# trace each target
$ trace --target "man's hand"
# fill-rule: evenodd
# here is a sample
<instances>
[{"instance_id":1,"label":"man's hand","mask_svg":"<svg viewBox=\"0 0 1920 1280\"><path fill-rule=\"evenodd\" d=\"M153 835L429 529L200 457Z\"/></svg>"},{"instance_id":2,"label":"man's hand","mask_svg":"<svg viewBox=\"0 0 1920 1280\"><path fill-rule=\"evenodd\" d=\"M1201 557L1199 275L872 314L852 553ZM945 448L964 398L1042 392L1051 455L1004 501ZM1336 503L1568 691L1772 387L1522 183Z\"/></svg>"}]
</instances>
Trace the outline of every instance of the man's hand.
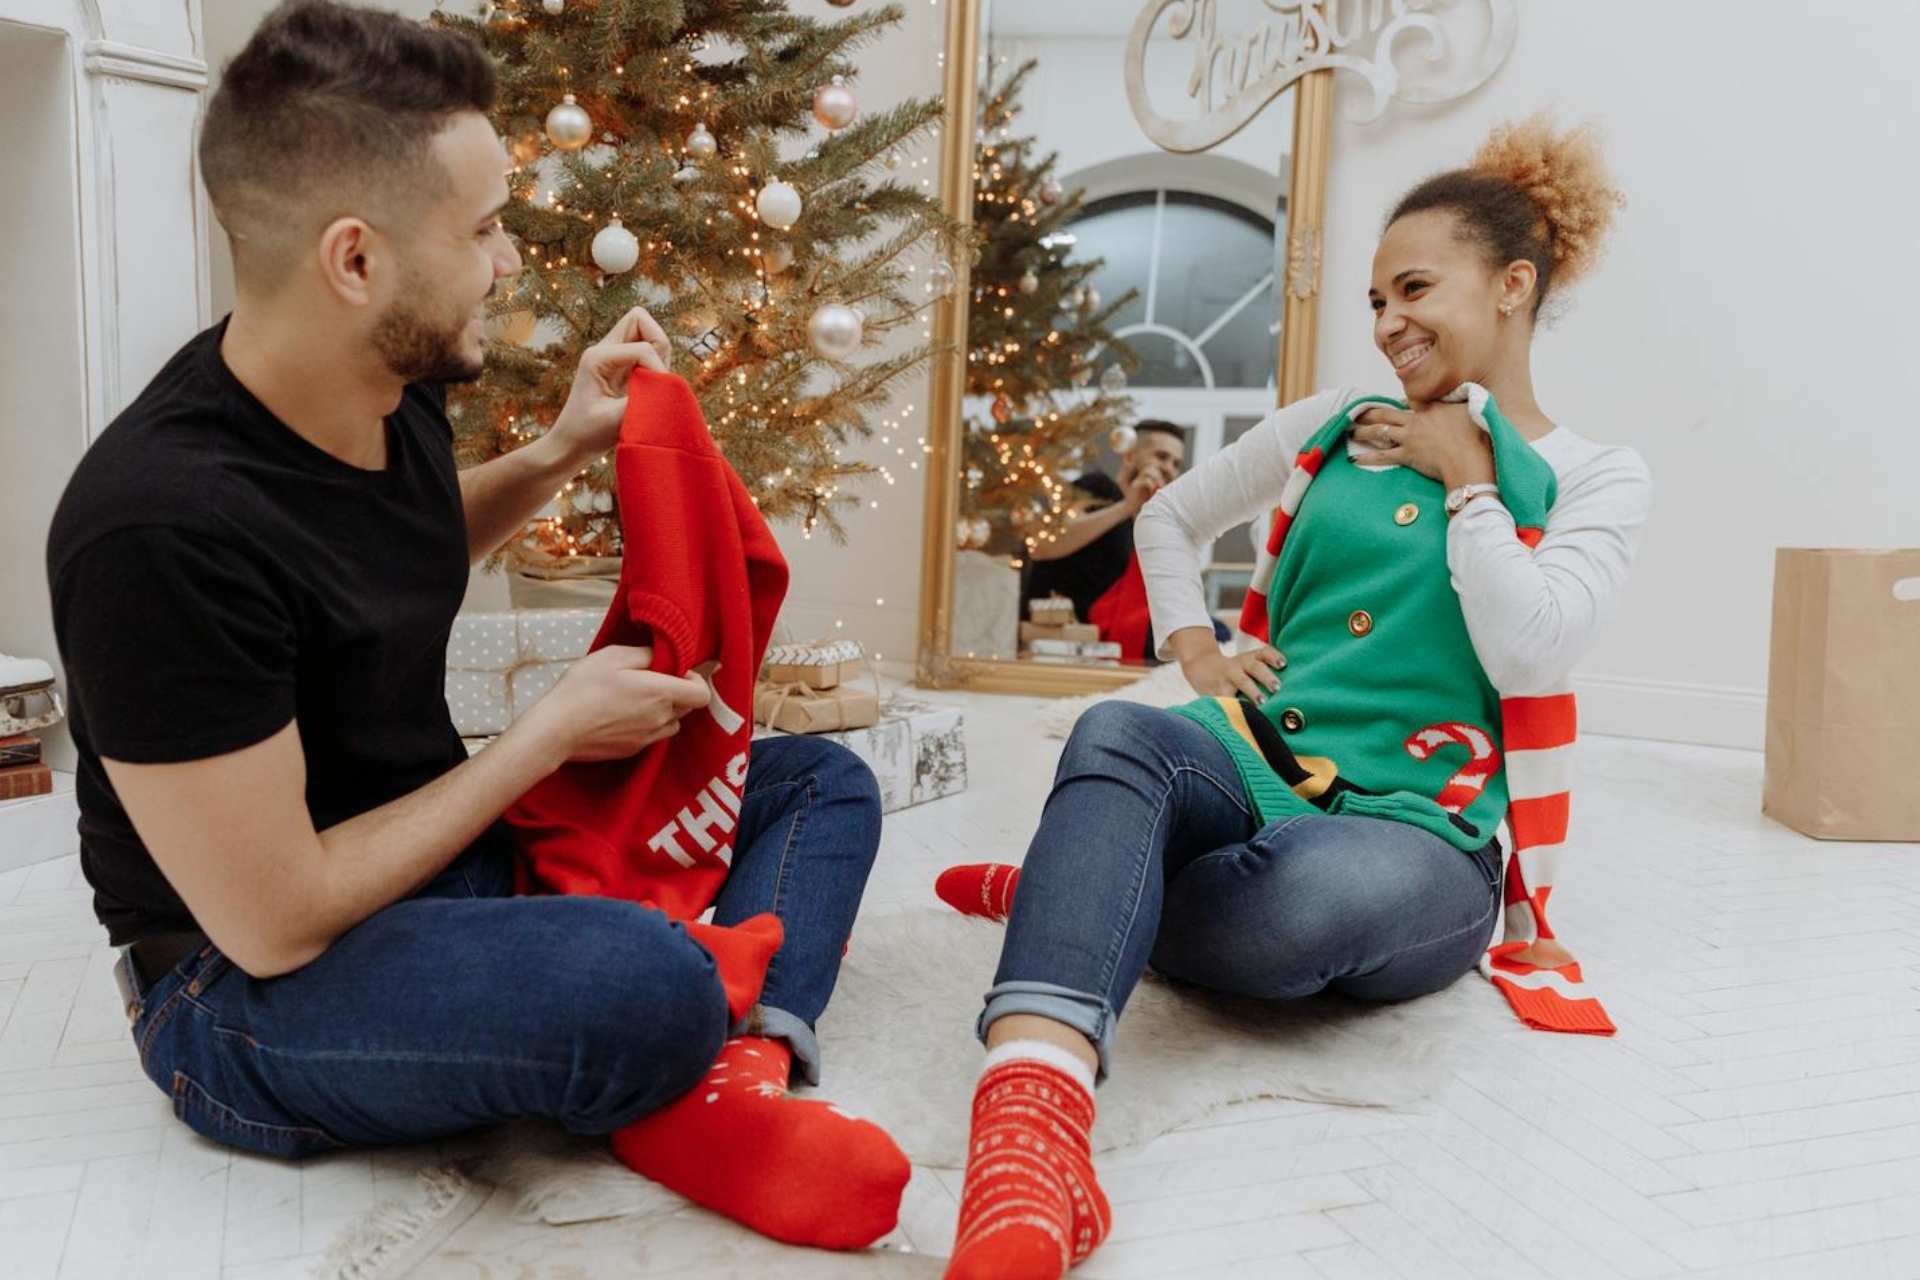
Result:
<instances>
[{"instance_id":1,"label":"man's hand","mask_svg":"<svg viewBox=\"0 0 1920 1280\"><path fill-rule=\"evenodd\" d=\"M563 441L572 457L587 461L608 451L618 442L620 424L626 412L629 375L636 365L662 373L670 370L671 342L663 329L644 308L636 307L628 312L606 335L582 353L568 399L548 434Z\"/></svg>"},{"instance_id":2,"label":"man's hand","mask_svg":"<svg viewBox=\"0 0 1920 1280\"><path fill-rule=\"evenodd\" d=\"M1230 655L1218 652L1217 646L1210 652L1200 652L1180 659L1182 670L1191 687L1199 694L1226 698L1243 693L1256 705L1262 705L1269 695L1279 690L1282 682L1276 672L1285 666L1285 658L1270 645Z\"/></svg>"},{"instance_id":3,"label":"man's hand","mask_svg":"<svg viewBox=\"0 0 1920 1280\"><path fill-rule=\"evenodd\" d=\"M1164 486L1165 482L1156 469L1148 468L1143 470L1127 484L1122 500L1129 514L1137 515L1147 502Z\"/></svg>"},{"instance_id":4,"label":"man's hand","mask_svg":"<svg viewBox=\"0 0 1920 1280\"><path fill-rule=\"evenodd\" d=\"M1450 402L1413 403L1410 412L1377 405L1366 408L1355 420L1354 439L1377 450L1363 460L1370 465L1402 465L1437 481L1450 489L1473 483L1492 483L1495 479L1491 443L1486 433L1473 421L1465 404Z\"/></svg>"},{"instance_id":5,"label":"man's hand","mask_svg":"<svg viewBox=\"0 0 1920 1280\"><path fill-rule=\"evenodd\" d=\"M532 707L525 718L558 745L564 759L586 761L621 759L633 756L654 743L676 735L683 717L709 704L710 686L696 675L683 679L650 671L654 652L646 647L607 646L574 663L551 692Z\"/></svg>"}]
</instances>

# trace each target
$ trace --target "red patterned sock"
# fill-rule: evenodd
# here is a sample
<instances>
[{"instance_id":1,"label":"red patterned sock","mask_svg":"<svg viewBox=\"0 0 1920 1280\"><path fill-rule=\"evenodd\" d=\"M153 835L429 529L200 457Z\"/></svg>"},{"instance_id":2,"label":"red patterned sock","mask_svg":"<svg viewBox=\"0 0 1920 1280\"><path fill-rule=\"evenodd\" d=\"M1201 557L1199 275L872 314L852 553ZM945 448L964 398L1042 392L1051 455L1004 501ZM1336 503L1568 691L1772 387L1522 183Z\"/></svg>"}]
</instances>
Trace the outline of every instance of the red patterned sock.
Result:
<instances>
[{"instance_id":1,"label":"red patterned sock","mask_svg":"<svg viewBox=\"0 0 1920 1280\"><path fill-rule=\"evenodd\" d=\"M675 1102L612 1135L612 1150L629 1167L675 1192L779 1241L830 1249L856 1249L871 1243L895 1227L901 1197L911 1172L909 1162L885 1131L826 1102L796 1099L786 1090L792 1057L786 1043L754 1036L729 1039L704 1081Z\"/></svg>"},{"instance_id":2,"label":"red patterned sock","mask_svg":"<svg viewBox=\"0 0 1920 1280\"><path fill-rule=\"evenodd\" d=\"M989 1052L976 1094L955 1248L943 1280L1055 1280L1092 1253L1111 1228L1111 1213L1092 1168L1090 1134L1094 1116L1093 1075L1079 1059L1059 1047L1033 1041L1012 1041Z\"/></svg>"},{"instance_id":3,"label":"red patterned sock","mask_svg":"<svg viewBox=\"0 0 1920 1280\"><path fill-rule=\"evenodd\" d=\"M937 877L935 888L937 896L962 914L1004 921L1010 913L1013 895L1020 876L1019 868L1006 864L989 863L954 866Z\"/></svg>"},{"instance_id":4,"label":"red patterned sock","mask_svg":"<svg viewBox=\"0 0 1920 1280\"><path fill-rule=\"evenodd\" d=\"M733 926L720 926L689 921L684 926L689 935L712 955L725 991L731 1017L737 1023L758 1000L764 985L767 969L784 940L784 927L773 913L762 913Z\"/></svg>"}]
</instances>

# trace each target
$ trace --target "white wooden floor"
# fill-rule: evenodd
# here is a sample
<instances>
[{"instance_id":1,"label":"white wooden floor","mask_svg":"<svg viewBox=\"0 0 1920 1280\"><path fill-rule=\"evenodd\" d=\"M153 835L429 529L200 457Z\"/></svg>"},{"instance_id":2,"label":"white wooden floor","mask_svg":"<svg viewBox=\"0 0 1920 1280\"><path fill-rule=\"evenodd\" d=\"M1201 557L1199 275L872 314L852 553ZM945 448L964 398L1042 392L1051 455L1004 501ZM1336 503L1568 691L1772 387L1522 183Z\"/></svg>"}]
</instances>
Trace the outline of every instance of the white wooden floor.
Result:
<instances>
[{"instance_id":1,"label":"white wooden floor","mask_svg":"<svg viewBox=\"0 0 1920 1280\"><path fill-rule=\"evenodd\" d=\"M1287 1103L1249 1105L1099 1166L1117 1214L1113 1239L1077 1274L1089 1277L1658 1277L1662 1276L1920 1278L1920 846L1821 845L1760 818L1758 755L1594 738L1582 746L1573 856L1555 900L1555 920L1622 1029L1615 1039L1530 1035L1516 1059L1486 1062L1416 1109L1386 1113ZM432 1150L343 1155L298 1166L227 1155L175 1124L164 1099L138 1072L74 858L0 875L0 1276L14 1278L300 1277L343 1225L409 1184ZM933 904L931 876L953 861L1019 858L1060 745L1032 732L1035 701L957 696L967 707L973 778L969 792L892 818L865 909L874 914ZM958 1176L917 1173L897 1241L941 1255L951 1240Z\"/></svg>"}]
</instances>

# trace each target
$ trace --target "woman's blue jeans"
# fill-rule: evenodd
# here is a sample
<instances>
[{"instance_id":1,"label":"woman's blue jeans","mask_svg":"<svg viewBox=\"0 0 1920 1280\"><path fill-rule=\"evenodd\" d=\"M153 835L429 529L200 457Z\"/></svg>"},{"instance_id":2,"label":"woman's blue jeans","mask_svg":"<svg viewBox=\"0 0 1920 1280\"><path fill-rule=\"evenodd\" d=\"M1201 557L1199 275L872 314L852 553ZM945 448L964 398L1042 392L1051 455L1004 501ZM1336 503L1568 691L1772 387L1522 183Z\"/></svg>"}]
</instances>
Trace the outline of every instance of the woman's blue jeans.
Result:
<instances>
[{"instance_id":1,"label":"woman's blue jeans","mask_svg":"<svg viewBox=\"0 0 1920 1280\"><path fill-rule=\"evenodd\" d=\"M1099 1052L1101 1079L1108 1073L1114 1024L1145 968L1201 987L1263 999L1295 998L1326 990L1368 1000L1404 1000L1443 989L1475 966L1491 939L1498 907L1501 854L1497 841L1471 854L1409 824L1355 816L1306 815L1257 827L1232 758L1205 727L1171 712L1118 702L1098 703L1081 717L1065 747L1051 792L1023 866L998 970L979 1023L980 1033L1008 1014L1039 1014L1081 1031Z\"/></svg>"},{"instance_id":2,"label":"woman's blue jeans","mask_svg":"<svg viewBox=\"0 0 1920 1280\"><path fill-rule=\"evenodd\" d=\"M731 869L715 906L714 922L728 925L771 910L786 928L758 1006L733 1028L711 955L661 912L625 901L580 897L514 897L510 851L503 841L484 842L455 861L419 894L374 914L301 969L273 979L253 980L209 945L140 992L134 1034L145 1073L171 1095L176 1114L199 1133L225 1144L280 1157L429 1138L516 1118L549 1116L577 1133L610 1133L672 1100L701 1080L729 1033L765 1034L790 1041L799 1070L818 1079L813 1024L827 1004L878 844L881 811L877 785L868 767L848 750L821 739L791 736L753 745Z\"/></svg>"}]
</instances>

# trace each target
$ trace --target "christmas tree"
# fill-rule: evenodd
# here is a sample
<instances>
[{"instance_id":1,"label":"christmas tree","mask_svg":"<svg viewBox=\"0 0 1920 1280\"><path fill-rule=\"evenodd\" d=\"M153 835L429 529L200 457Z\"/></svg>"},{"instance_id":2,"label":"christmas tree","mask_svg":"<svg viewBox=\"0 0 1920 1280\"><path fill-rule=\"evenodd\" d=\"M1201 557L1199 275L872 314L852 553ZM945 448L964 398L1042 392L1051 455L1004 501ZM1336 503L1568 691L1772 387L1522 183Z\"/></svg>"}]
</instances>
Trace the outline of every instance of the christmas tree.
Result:
<instances>
[{"instance_id":1,"label":"christmas tree","mask_svg":"<svg viewBox=\"0 0 1920 1280\"><path fill-rule=\"evenodd\" d=\"M1012 135L1023 86L1038 64L1029 59L1003 80L992 79L982 89L975 171L974 219L980 254L972 272L966 391L979 410L969 413L963 455L960 545L1021 553L1053 536L1069 514L1069 492L1062 473L1084 464L1096 442L1132 417L1132 402L1119 393L1138 358L1109 332L1108 321L1134 294L1104 302L1088 282L1103 260L1073 260L1068 226L1081 212L1083 191L1065 191L1053 175L1057 154L1037 155L1034 137Z\"/></svg>"},{"instance_id":2,"label":"christmas tree","mask_svg":"<svg viewBox=\"0 0 1920 1280\"><path fill-rule=\"evenodd\" d=\"M860 500L847 483L885 470L845 459L844 446L870 435L897 379L928 359L924 344L857 359L929 306L926 259L944 272L958 233L935 199L910 181L903 149L938 124L940 102L924 98L863 114L854 95L852 54L902 20L898 5L879 6L826 23L790 13L783 0L495 0L477 19L438 13L435 20L477 37L498 61L501 91L493 117L515 160L504 224L523 252L524 270L495 297L489 377L455 395L449 408L463 465L488 460L537 437L563 405L580 353L635 305L645 305L675 339L675 370L691 382L719 446L766 516L845 536L837 513ZM522 559L618 555L622 548L611 455L579 475L509 551ZM808 141L815 121L829 131Z\"/></svg>"}]
</instances>

